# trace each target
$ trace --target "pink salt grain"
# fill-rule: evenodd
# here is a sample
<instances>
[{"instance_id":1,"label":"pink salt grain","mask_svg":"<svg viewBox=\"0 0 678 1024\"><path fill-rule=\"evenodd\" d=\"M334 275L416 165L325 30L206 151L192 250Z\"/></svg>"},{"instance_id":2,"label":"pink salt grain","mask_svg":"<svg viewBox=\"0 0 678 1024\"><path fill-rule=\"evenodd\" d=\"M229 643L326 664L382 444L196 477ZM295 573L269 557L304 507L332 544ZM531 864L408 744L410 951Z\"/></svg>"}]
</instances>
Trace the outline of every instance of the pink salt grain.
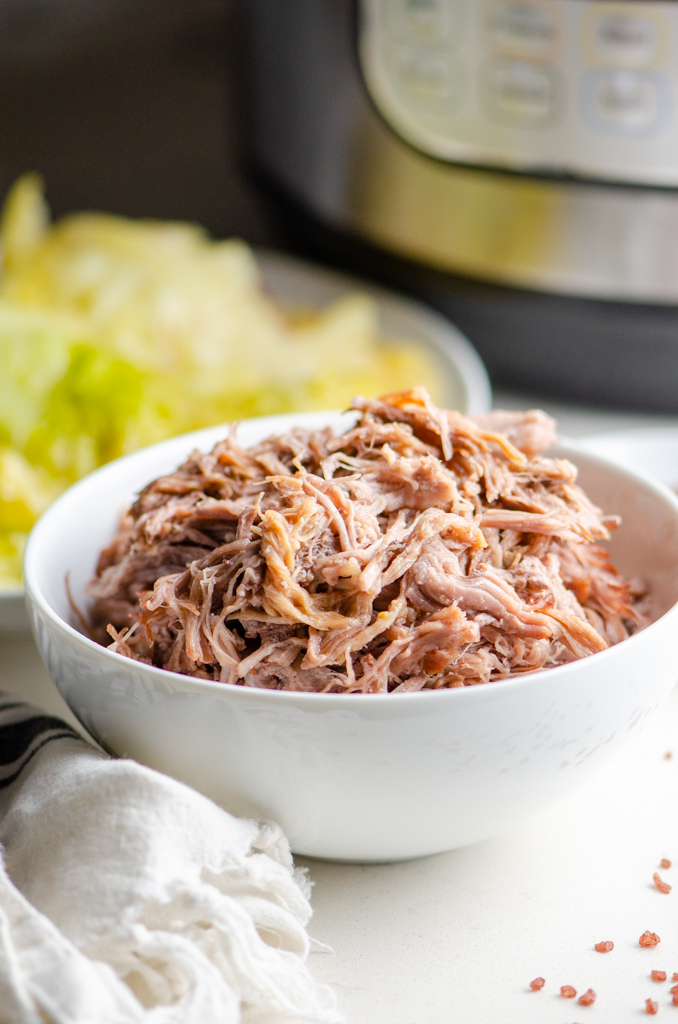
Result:
<instances>
[{"instance_id":1,"label":"pink salt grain","mask_svg":"<svg viewBox=\"0 0 678 1024\"><path fill-rule=\"evenodd\" d=\"M579 1004L586 1006L591 1005L595 1002L596 998L596 994L590 987L578 1000Z\"/></svg>"},{"instance_id":2,"label":"pink salt grain","mask_svg":"<svg viewBox=\"0 0 678 1024\"><path fill-rule=\"evenodd\" d=\"M596 943L594 947L596 951L601 952L601 953L611 951L614 947L614 942L609 940Z\"/></svg>"},{"instance_id":3,"label":"pink salt grain","mask_svg":"<svg viewBox=\"0 0 678 1024\"><path fill-rule=\"evenodd\" d=\"M651 972L651 979L656 982L663 982L667 980L667 975L665 971L653 970Z\"/></svg>"},{"instance_id":4,"label":"pink salt grain","mask_svg":"<svg viewBox=\"0 0 678 1024\"><path fill-rule=\"evenodd\" d=\"M660 867L663 869L668 869L670 868L672 864L671 860L670 860L666 858L662 858L660 862Z\"/></svg>"},{"instance_id":5,"label":"pink salt grain","mask_svg":"<svg viewBox=\"0 0 678 1024\"><path fill-rule=\"evenodd\" d=\"M659 936L655 933L647 930L639 937L639 945L646 948L656 946L661 941Z\"/></svg>"},{"instance_id":6,"label":"pink salt grain","mask_svg":"<svg viewBox=\"0 0 678 1024\"><path fill-rule=\"evenodd\" d=\"M653 881L657 889L661 892L665 894L670 893L672 886L661 879L658 873L655 872L653 875Z\"/></svg>"},{"instance_id":7,"label":"pink salt grain","mask_svg":"<svg viewBox=\"0 0 678 1024\"><path fill-rule=\"evenodd\" d=\"M561 986L560 993L561 997L566 998L572 998L576 997L576 990L572 986L568 985Z\"/></svg>"},{"instance_id":8,"label":"pink salt grain","mask_svg":"<svg viewBox=\"0 0 678 1024\"><path fill-rule=\"evenodd\" d=\"M656 1015L658 1011L658 1003L650 999L646 999L645 1003L646 1007L645 1012L650 1015Z\"/></svg>"},{"instance_id":9,"label":"pink salt grain","mask_svg":"<svg viewBox=\"0 0 678 1024\"><path fill-rule=\"evenodd\" d=\"M542 977L538 977L530 982L530 988L535 991L539 990L543 988L545 984L545 979Z\"/></svg>"}]
</instances>

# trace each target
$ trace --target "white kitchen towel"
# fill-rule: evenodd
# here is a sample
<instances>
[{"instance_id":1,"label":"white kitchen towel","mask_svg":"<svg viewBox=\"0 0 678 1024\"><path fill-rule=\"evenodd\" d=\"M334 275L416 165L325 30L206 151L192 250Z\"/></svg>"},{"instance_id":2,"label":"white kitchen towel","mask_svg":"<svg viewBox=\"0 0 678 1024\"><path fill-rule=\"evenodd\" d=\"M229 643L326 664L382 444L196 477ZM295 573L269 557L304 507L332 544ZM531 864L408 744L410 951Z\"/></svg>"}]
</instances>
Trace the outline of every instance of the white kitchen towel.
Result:
<instances>
[{"instance_id":1,"label":"white kitchen towel","mask_svg":"<svg viewBox=\"0 0 678 1024\"><path fill-rule=\"evenodd\" d=\"M0 1024L289 1024L302 1021L332 1024L340 1020L331 991L314 981L305 963L310 943L305 927L311 915L306 877L294 869L288 845L278 826L236 818L188 787L129 760L113 760L84 741L66 723L0 694L0 841L4 854L4 869L0 861Z\"/></svg>"}]
</instances>

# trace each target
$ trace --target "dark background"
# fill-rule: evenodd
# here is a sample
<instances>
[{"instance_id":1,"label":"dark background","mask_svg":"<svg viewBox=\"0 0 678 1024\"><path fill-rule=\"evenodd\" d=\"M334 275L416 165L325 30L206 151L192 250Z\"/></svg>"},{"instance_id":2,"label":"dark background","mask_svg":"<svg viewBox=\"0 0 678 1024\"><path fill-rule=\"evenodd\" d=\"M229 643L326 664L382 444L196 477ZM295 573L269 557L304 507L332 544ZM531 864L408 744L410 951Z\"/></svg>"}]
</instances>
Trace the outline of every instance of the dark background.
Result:
<instances>
[{"instance_id":1,"label":"dark background","mask_svg":"<svg viewBox=\"0 0 678 1024\"><path fill-rule=\"evenodd\" d=\"M38 170L45 179L48 199L55 216L77 209L97 209L137 216L189 219L202 223L216 236L238 235L253 243L274 244L277 240L254 191L238 168L242 127L237 99L245 66L234 4L228 0L0 0L0 192L3 196L15 178L26 170Z\"/></svg>"}]
</instances>

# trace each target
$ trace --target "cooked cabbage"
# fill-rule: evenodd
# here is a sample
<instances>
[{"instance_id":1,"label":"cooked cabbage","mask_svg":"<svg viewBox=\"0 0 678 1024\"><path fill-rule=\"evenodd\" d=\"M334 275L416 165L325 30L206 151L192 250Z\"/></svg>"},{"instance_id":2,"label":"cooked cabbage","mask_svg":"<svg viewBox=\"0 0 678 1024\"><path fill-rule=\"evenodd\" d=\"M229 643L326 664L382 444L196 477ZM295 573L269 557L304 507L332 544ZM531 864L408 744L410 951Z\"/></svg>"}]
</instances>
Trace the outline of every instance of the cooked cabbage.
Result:
<instances>
[{"instance_id":1,"label":"cooked cabbage","mask_svg":"<svg viewBox=\"0 0 678 1024\"><path fill-rule=\"evenodd\" d=\"M51 225L38 175L24 175L6 199L0 230L4 274L0 280L0 587L19 582L21 554L28 530L53 497L77 478L114 457L167 436L214 423L257 415L305 409L345 407L356 392L368 396L421 383L437 394L437 376L425 353L415 346L385 344L379 337L377 305L370 299L354 293L319 311L287 312L263 291L254 254L241 240L211 241L201 228L189 224L137 221L108 215L79 213Z\"/></svg>"}]
</instances>

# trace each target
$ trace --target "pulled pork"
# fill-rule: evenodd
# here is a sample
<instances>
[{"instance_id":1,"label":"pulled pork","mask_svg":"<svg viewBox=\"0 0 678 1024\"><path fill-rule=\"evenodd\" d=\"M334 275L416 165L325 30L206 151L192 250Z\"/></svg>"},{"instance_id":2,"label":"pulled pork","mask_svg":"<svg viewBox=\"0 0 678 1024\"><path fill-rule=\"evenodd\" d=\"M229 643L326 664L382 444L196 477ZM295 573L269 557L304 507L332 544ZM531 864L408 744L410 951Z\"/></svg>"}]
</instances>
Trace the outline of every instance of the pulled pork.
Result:
<instances>
[{"instance_id":1,"label":"pulled pork","mask_svg":"<svg viewBox=\"0 0 678 1024\"><path fill-rule=\"evenodd\" d=\"M554 422L541 412L495 413L473 417L437 408L422 389L354 401L358 422L341 437L329 430L295 429L245 450L236 441L235 429L207 455L196 451L176 472L149 483L125 517L112 544L102 553L91 587L93 627L102 643L108 630L116 652L166 669L224 683L302 691L384 693L478 684L569 662L604 649L643 625L629 590L598 543L617 522L602 516L575 482L576 468L566 460L541 456L555 439Z\"/></svg>"}]
</instances>

